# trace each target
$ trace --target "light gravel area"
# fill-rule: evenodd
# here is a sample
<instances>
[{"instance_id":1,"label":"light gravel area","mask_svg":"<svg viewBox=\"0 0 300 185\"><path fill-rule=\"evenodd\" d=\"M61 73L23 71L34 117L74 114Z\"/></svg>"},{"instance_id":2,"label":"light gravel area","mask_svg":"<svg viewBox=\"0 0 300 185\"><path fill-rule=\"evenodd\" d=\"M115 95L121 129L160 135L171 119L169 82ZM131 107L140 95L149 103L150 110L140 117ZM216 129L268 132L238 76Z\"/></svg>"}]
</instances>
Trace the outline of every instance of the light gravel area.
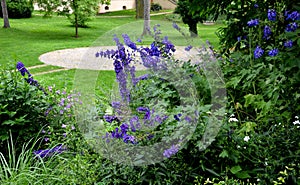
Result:
<instances>
[{"instance_id":1,"label":"light gravel area","mask_svg":"<svg viewBox=\"0 0 300 185\"><path fill-rule=\"evenodd\" d=\"M39 60L45 64L63 67L69 69L80 69L101 70L113 70L114 68L112 59L96 57L96 53L100 51L104 51L113 49L117 49L116 46L102 46L100 47L88 47L82 48L66 49L49 52L44 54L39 57ZM174 54L175 58L186 61L190 59L195 60L196 55L197 51L194 49L188 52L184 51L184 47L176 47L176 50ZM140 64L136 64L136 69L139 70L146 69Z\"/></svg>"}]
</instances>

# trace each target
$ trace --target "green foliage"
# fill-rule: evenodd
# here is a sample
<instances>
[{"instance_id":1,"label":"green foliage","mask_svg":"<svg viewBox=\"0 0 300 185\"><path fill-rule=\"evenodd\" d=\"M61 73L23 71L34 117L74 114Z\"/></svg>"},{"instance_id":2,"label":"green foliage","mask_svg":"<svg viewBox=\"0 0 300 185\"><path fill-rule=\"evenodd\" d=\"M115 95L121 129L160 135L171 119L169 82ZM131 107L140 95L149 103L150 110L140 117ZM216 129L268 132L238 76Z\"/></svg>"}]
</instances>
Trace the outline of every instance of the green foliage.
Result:
<instances>
[{"instance_id":1,"label":"green foliage","mask_svg":"<svg viewBox=\"0 0 300 185\"><path fill-rule=\"evenodd\" d=\"M151 3L151 5L150 10L153 11L158 11L162 10L162 6L160 4L156 3Z\"/></svg>"},{"instance_id":2,"label":"green foliage","mask_svg":"<svg viewBox=\"0 0 300 185\"><path fill-rule=\"evenodd\" d=\"M30 18L32 14L33 10L33 4L32 0L6 0L7 5L7 9L9 18ZM2 8L0 4L0 17L4 16L3 15L2 12Z\"/></svg>"},{"instance_id":3,"label":"green foliage","mask_svg":"<svg viewBox=\"0 0 300 185\"><path fill-rule=\"evenodd\" d=\"M13 140L11 136L7 141L7 145L3 146L8 153L9 154L5 154L0 151L0 182L2 185L19 184L36 184L41 185L48 181L48 182L52 182L56 177L48 173L52 169L45 165L44 161L34 158L33 153L34 148L36 148L38 144L38 140L31 140L28 142L22 144L21 151L17 152ZM51 159L47 162L51 163Z\"/></svg>"},{"instance_id":4,"label":"green foliage","mask_svg":"<svg viewBox=\"0 0 300 185\"><path fill-rule=\"evenodd\" d=\"M34 137L35 137L45 124L48 123L44 114L48 107L45 94L36 87L28 84L22 77L18 72L16 72L13 66L5 68L1 66L0 73L1 80L0 85L0 142L1 148L5 149L4 144L9 137L10 130L13 138L19 143L18 146L22 146L25 142ZM5 150L1 152L6 153Z\"/></svg>"},{"instance_id":5,"label":"green foliage","mask_svg":"<svg viewBox=\"0 0 300 185\"><path fill-rule=\"evenodd\" d=\"M273 0L269 1L264 0L246 1L234 1L231 3L227 3L227 4L222 11L226 16L226 20L225 21L226 27L219 29L218 34L220 41L220 49L222 53L228 53L232 50L237 50L241 49L242 45L236 45L237 37L240 36L245 36L248 31L247 21L252 18L263 18L260 20L264 20L267 16L266 13L269 8L273 8L279 4L283 5L280 11L287 10L292 10L294 6L298 5L299 7L299 2L294 0L282 1ZM280 24L284 24L284 21L283 22ZM256 5L258 6L256 9Z\"/></svg>"},{"instance_id":6,"label":"green foliage","mask_svg":"<svg viewBox=\"0 0 300 185\"><path fill-rule=\"evenodd\" d=\"M287 9L288 5L284 3L276 3L272 6L261 4L263 3L257 0L258 7L254 8L255 1L241 7L252 9L250 10L254 12L244 11L243 14L252 14L244 17L239 15L240 20L244 19L245 24L242 29L237 29L237 25L232 22L226 28L232 36L236 38L233 46L229 53L227 60L222 63L225 77L227 81L226 86L229 97L228 109L232 112L237 119L224 125L224 129L221 133L228 139L217 139L213 146L220 148L220 153L219 157L224 158L225 171L230 172L228 176L240 178L245 177L250 178L250 182L255 182L259 179L258 183L265 184L272 184L276 180L278 172L286 166L297 164L300 152L299 147L299 143L295 142L299 136L299 119L298 117L300 108L299 89L300 85L299 76L299 51L298 38L299 28L293 32L287 31L287 25L293 21L286 18L285 10L290 10L289 14L296 9ZM291 173L288 184L295 184L299 183L299 169L295 168ZM277 12L276 20L271 20L268 17L268 9L273 9ZM252 19L258 19L260 23L256 26L248 26L246 23ZM264 54L258 55L257 50L257 46L264 50ZM284 43L292 39L292 47L287 47ZM279 53L274 56L269 52L277 48ZM271 27L271 34L266 34L265 26ZM236 5L236 10L241 4L231 4L230 7ZM225 48L231 45L226 41L226 46ZM213 171L223 171L217 168ZM299 20L295 20L296 24L299 24ZM227 40L229 37L222 37ZM232 32L233 29L238 31Z\"/></svg>"},{"instance_id":7,"label":"green foliage","mask_svg":"<svg viewBox=\"0 0 300 185\"><path fill-rule=\"evenodd\" d=\"M192 5L189 0L179 0L177 4L177 6L174 12L175 13L180 14L182 19L183 23L188 24L191 36L196 36L198 35L197 24L198 22L202 22L206 20L208 15L202 14L201 15L199 11L195 12L192 12L191 9ZM199 6L198 4L197 6Z\"/></svg>"}]
</instances>

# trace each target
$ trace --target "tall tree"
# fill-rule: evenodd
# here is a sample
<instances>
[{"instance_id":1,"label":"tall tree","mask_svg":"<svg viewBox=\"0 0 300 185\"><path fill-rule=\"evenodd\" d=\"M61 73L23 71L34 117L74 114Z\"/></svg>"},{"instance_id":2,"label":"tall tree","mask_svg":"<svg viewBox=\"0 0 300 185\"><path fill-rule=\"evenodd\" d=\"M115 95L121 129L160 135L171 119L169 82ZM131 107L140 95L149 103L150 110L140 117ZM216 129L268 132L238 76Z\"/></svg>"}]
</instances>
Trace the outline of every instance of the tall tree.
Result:
<instances>
[{"instance_id":1,"label":"tall tree","mask_svg":"<svg viewBox=\"0 0 300 185\"><path fill-rule=\"evenodd\" d=\"M4 26L2 27L6 28L10 28L10 25L8 15L7 7L6 0L1 0L2 13L3 13Z\"/></svg>"},{"instance_id":2,"label":"tall tree","mask_svg":"<svg viewBox=\"0 0 300 185\"><path fill-rule=\"evenodd\" d=\"M75 27L75 37L78 37L78 27L86 27L86 22L90 20L90 17L96 14L99 6L101 4L109 4L111 0L62 0L64 1L58 0L36 0L39 6L45 11L45 15L48 16L55 12L59 13L58 14L67 16L71 22Z\"/></svg>"},{"instance_id":3,"label":"tall tree","mask_svg":"<svg viewBox=\"0 0 300 185\"><path fill-rule=\"evenodd\" d=\"M174 12L180 14L182 19L183 23L188 24L191 37L195 37L198 35L197 26L198 22L202 22L201 23L207 19L207 14L200 14L201 12L197 9L193 11L192 7L194 6L191 2L190 0L180 0L177 2L177 6ZM202 0L202 3L198 5L201 6L202 6L203 2Z\"/></svg>"},{"instance_id":4,"label":"tall tree","mask_svg":"<svg viewBox=\"0 0 300 185\"><path fill-rule=\"evenodd\" d=\"M136 19L140 19L144 18L144 0L136 0Z\"/></svg>"},{"instance_id":5,"label":"tall tree","mask_svg":"<svg viewBox=\"0 0 300 185\"><path fill-rule=\"evenodd\" d=\"M150 0L143 0L144 2L144 24L142 36L147 35L150 33L150 11L151 7L150 4Z\"/></svg>"}]
</instances>

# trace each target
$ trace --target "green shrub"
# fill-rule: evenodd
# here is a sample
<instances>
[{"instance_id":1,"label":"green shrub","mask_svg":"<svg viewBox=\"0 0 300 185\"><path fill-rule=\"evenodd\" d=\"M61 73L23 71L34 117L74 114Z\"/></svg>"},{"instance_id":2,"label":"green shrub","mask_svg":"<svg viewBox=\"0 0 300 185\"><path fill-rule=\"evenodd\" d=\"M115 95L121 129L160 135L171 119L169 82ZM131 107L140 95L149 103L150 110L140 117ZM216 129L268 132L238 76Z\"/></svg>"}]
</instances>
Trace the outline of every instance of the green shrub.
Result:
<instances>
[{"instance_id":1,"label":"green shrub","mask_svg":"<svg viewBox=\"0 0 300 185\"><path fill-rule=\"evenodd\" d=\"M9 18L30 18L32 14L33 10L33 4L32 0L6 0L7 4L8 14ZM0 15L2 18L2 7L0 10Z\"/></svg>"},{"instance_id":2,"label":"green shrub","mask_svg":"<svg viewBox=\"0 0 300 185\"><path fill-rule=\"evenodd\" d=\"M18 142L18 146L22 146L25 142L32 138L36 136L43 126L48 123L44 114L49 107L49 106L46 100L46 95L35 86L29 85L25 79L15 70L13 66L7 67L1 66L0 73L1 82L0 83L0 145L1 150L6 148L2 146L9 137L9 131L11 131L13 138Z\"/></svg>"},{"instance_id":3,"label":"green shrub","mask_svg":"<svg viewBox=\"0 0 300 185\"><path fill-rule=\"evenodd\" d=\"M151 11L158 11L162 10L162 6L160 4L156 3L151 3L151 9L150 7Z\"/></svg>"}]
</instances>

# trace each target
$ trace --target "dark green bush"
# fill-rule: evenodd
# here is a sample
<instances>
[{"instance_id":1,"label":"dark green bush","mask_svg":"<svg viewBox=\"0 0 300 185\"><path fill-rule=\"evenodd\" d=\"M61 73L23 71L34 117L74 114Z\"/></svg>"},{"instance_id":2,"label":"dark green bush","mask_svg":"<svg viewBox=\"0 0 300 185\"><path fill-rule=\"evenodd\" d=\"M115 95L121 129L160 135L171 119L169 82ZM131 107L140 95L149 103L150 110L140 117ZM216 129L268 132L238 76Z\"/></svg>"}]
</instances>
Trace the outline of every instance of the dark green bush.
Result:
<instances>
[{"instance_id":1,"label":"dark green bush","mask_svg":"<svg viewBox=\"0 0 300 185\"><path fill-rule=\"evenodd\" d=\"M162 6L160 4L156 3L151 3L151 11L158 11L162 10Z\"/></svg>"},{"instance_id":2,"label":"dark green bush","mask_svg":"<svg viewBox=\"0 0 300 185\"><path fill-rule=\"evenodd\" d=\"M9 137L10 130L12 134L12 138L16 139L17 146L22 147L23 144L30 139L36 136L38 133L47 122L46 118L44 114L48 107L45 94L36 87L28 84L19 73L15 70L13 66L9 67L5 67L1 66L0 71L0 137L0 146L1 150L7 147L3 147Z\"/></svg>"},{"instance_id":3,"label":"dark green bush","mask_svg":"<svg viewBox=\"0 0 300 185\"><path fill-rule=\"evenodd\" d=\"M33 4L32 0L6 0L7 4L8 14L9 18L30 18L32 14L34 7L33 9ZM0 11L0 15L2 18L2 7L0 6L1 7Z\"/></svg>"}]
</instances>

